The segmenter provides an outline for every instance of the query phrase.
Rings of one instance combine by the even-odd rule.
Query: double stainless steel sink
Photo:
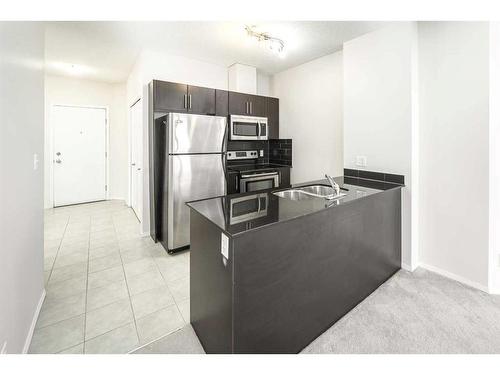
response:
[[[317,198],[321,198],[331,200],[339,199],[347,195],[341,192],[336,196],[334,190],[331,186],[323,185],[312,185],[290,189],[274,192],[273,194],[281,198],[293,200],[297,201],[313,199]]]

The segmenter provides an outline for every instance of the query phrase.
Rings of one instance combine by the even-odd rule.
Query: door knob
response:
[[[138,171],[142,170],[140,169],[142,168],[137,168]]]
[[[59,164],[62,162],[60,159],[56,159],[55,162]]]
[[[62,154],[59,152],[57,152],[56,155],[59,156]]]
[[[133,163],[132,162],[131,166],[135,166],[137,164]]]

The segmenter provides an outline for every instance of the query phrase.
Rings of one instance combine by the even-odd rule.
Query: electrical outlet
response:
[[[7,342],[6,340],[3,344],[0,354],[7,354]]]
[[[368,157],[359,155],[357,156],[356,157],[356,166],[361,167],[366,167],[367,165],[367,158]]]

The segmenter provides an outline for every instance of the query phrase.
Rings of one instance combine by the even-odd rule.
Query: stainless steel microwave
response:
[[[264,117],[243,116],[237,115],[230,115],[230,140],[268,140],[268,119]]]

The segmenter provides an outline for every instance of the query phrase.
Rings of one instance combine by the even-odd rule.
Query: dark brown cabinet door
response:
[[[241,93],[233,92],[229,92],[229,96],[228,100],[229,106],[229,114],[236,115],[250,115],[249,108],[249,99],[250,95]]]
[[[215,115],[216,109],[216,104],[215,99],[216,90],[209,88],[193,86],[188,86],[188,113],[207,115]]]
[[[215,113],[218,117],[219,116],[227,117],[229,113],[228,104],[228,91],[222,90],[216,90],[216,96],[215,103],[216,109]]]
[[[280,176],[280,188],[285,188],[290,186],[290,168],[288,167],[284,167],[278,169]]]
[[[229,92],[229,114],[242,115],[254,116],[259,117],[267,117],[267,104],[266,97],[241,93],[233,92]]]
[[[267,98],[262,96],[252,95],[248,95],[249,107],[249,111],[251,116],[262,117],[267,117]]]
[[[279,99],[270,97],[267,97],[267,106],[268,128],[268,139],[279,139]]]
[[[226,180],[227,186],[227,190],[226,194],[234,194],[239,192],[238,179],[239,173],[237,172],[228,172],[227,175],[227,182]]]
[[[159,81],[154,81],[154,110],[162,111],[187,112],[187,101],[188,85],[183,84]]]

